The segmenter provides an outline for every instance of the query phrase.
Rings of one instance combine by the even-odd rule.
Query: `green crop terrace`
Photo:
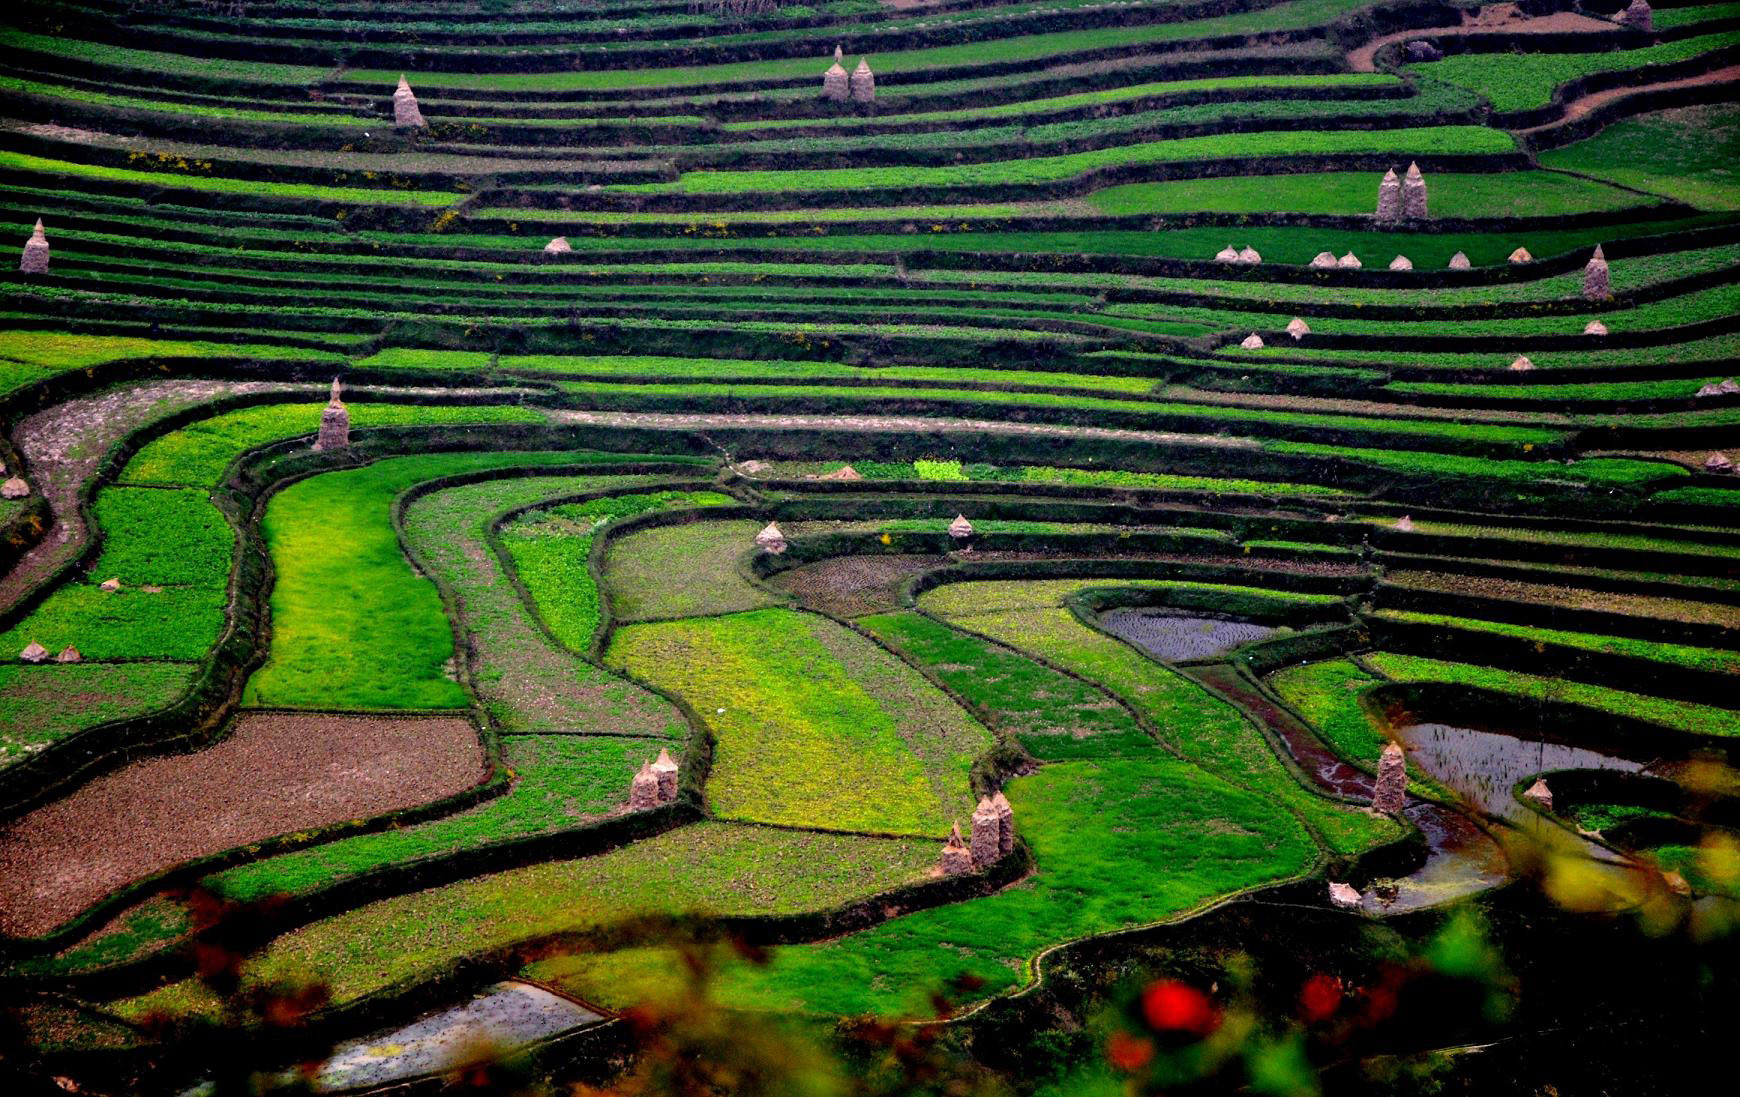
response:
[[[0,1065],[45,1093],[277,1092],[306,1063],[323,1093],[433,1084],[461,1045],[450,1009],[514,1014],[499,1051],[538,1045],[526,1092],[924,1094],[1650,1092],[1709,1074],[1734,1012],[1740,708],[1740,176],[1735,172],[1740,4],[1663,1],[1639,30],[1604,3],[1363,0],[491,0],[20,1],[0,17],[0,226],[20,250],[0,281]],[[1379,215],[1381,180],[1414,164],[1429,200]],[[1404,744],[1408,798],[1388,801],[1384,747]],[[463,1078],[502,1092],[510,1075],[482,1066]],[[836,44],[848,75],[823,95]]]

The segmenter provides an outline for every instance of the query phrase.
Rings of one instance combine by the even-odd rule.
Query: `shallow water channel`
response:
[[[468,1063],[477,1053],[492,1049],[496,1053],[528,1047],[548,1039],[602,1022],[606,1018],[538,986],[507,980],[487,988],[467,1002],[428,1013],[413,1022],[340,1045],[312,1080],[315,1091],[332,1093],[367,1089],[445,1072]]]

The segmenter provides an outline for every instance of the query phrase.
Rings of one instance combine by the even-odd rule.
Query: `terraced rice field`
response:
[[[1740,705],[1740,242],[1738,5],[1506,4],[1301,0],[832,0],[553,0],[176,3],[26,0],[0,17],[0,225],[23,250],[0,291],[0,1077],[27,1093],[276,1092],[297,1075],[423,1084],[450,1067],[483,1092],[933,1094],[1669,1092],[1720,1067],[1740,920]],[[460,1024],[503,1009],[517,1018],[494,1048]],[[503,1062],[534,1040],[536,1072]]]

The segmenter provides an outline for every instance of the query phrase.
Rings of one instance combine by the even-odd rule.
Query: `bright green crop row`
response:
[[[464,195],[454,192],[395,190],[262,181],[163,171],[147,171],[51,159],[0,149],[0,169],[35,172],[87,180],[235,195],[258,195],[360,205],[410,205],[426,207],[446,207],[458,202]]]
[[[1391,154],[1401,158],[1436,155],[1496,155],[1515,151],[1514,139],[1502,132],[1478,126],[1441,126],[1370,131],[1279,131],[1201,136],[1028,159],[936,167],[871,167],[843,169],[685,172],[677,183],[615,185],[607,189],[629,192],[740,193],[1040,184],[1065,181],[1101,168],[1230,158]]]
[[[1740,43],[1740,33],[1728,32],[1677,40],[1632,50],[1595,52],[1506,54],[1497,62],[1492,54],[1472,53],[1450,56],[1427,65],[1407,65],[1408,71],[1457,84],[1486,97],[1498,111],[1519,111],[1548,105],[1558,86],[1595,73],[1640,68],[1647,65],[1677,62]]]

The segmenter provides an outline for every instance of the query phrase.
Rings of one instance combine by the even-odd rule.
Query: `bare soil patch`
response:
[[[898,592],[908,578],[943,564],[947,558],[939,555],[903,555],[849,556],[831,558],[784,572],[769,580],[769,585],[794,594],[806,608],[831,615],[848,618],[899,609]]]
[[[1420,28],[1396,32],[1379,37],[1349,52],[1347,56],[1350,68],[1356,72],[1375,72],[1375,54],[1385,45],[1425,38],[1502,33],[1613,33],[1617,29],[1614,23],[1571,12],[1559,12],[1531,18],[1516,18],[1515,5],[1488,5],[1478,14],[1465,12],[1463,25]],[[1498,9],[1510,9],[1501,13]]]
[[[310,387],[267,382],[237,382],[186,379],[141,382],[61,403],[22,420],[13,437],[25,460],[31,483],[44,495],[55,522],[42,541],[23,556],[9,573],[0,577],[0,614],[12,608],[34,585],[83,551],[89,534],[77,510],[78,494],[110,445],[148,423],[185,408],[223,396]]]
[[[1677,89],[1735,83],[1740,81],[1740,65],[1729,66],[1693,76],[1654,83],[1616,88],[1590,93],[1566,103],[1562,117],[1550,123],[1517,132],[1528,137],[1582,119],[1606,104],[1636,96]]]
[[[988,420],[889,415],[880,416],[792,414],[784,415],[729,413],[675,413],[556,410],[550,414],[550,422],[622,427],[640,427],[688,430],[715,428],[829,430],[869,432],[1004,434],[1120,439],[1232,449],[1255,449],[1261,446],[1255,439],[1186,434],[1177,432]]]
[[[1740,627],[1740,608],[1714,603],[1593,590],[1552,584],[1527,582],[1496,577],[1398,569],[1385,572],[1385,582],[1397,586],[1454,595],[1465,595],[1538,605],[1601,611],[1689,623],[1716,625],[1731,628]]]
[[[144,760],[95,781],[0,828],[0,932],[41,936],[119,888],[193,858],[290,832],[410,807],[465,790],[483,778],[483,754],[475,729],[463,719],[276,713],[244,715],[229,738],[197,753]]]

